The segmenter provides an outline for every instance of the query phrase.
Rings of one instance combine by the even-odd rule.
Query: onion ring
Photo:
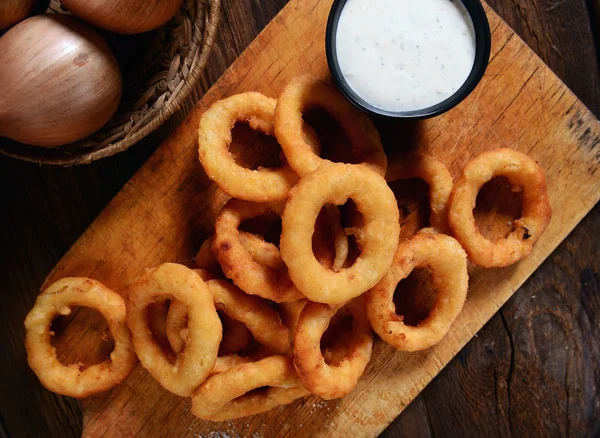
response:
[[[349,250],[349,241],[341,222],[341,214],[339,210],[336,206],[330,204],[326,204],[317,217],[315,224],[315,230],[312,237],[312,244],[315,257],[319,263],[328,269],[337,272],[342,269],[348,258]]]
[[[274,355],[284,353],[288,350],[290,342],[288,330],[282,322],[278,312],[260,298],[246,294],[236,286],[225,280],[213,280],[208,282],[209,289],[213,296],[216,308],[226,313],[232,318],[245,324],[259,343],[269,348]]]
[[[239,238],[241,243],[248,252],[254,261],[260,264],[276,270],[281,269],[286,269],[281,257],[279,249],[276,245],[266,241],[260,236],[243,231],[239,231]]]
[[[213,251],[220,263],[224,273],[229,278],[239,287],[248,294],[257,295],[278,302],[295,301],[303,297],[290,279],[287,268],[275,269],[256,261],[242,243],[239,237],[240,233],[238,229],[242,221],[269,213],[273,211],[273,205],[253,203],[232,199],[225,206],[219,215],[215,224],[215,238],[213,244]]]
[[[282,320],[285,325],[288,329],[290,337],[291,344],[293,344],[293,342],[297,328],[298,322],[302,311],[305,306],[309,301],[305,299],[294,301],[293,302],[281,303],[278,305],[280,312]],[[290,345],[290,349],[288,353],[293,353],[293,346],[294,345]]]
[[[290,276],[299,290],[312,301],[330,304],[339,304],[360,295],[379,282],[391,265],[398,243],[400,227],[399,220],[399,213],[394,195],[383,178],[361,165],[327,164],[303,178],[290,192],[290,198],[283,213],[280,247],[282,258],[288,267]],[[320,265],[314,255],[312,247],[312,236],[316,219],[324,204],[343,205],[349,198],[353,199],[364,218],[360,241],[361,253],[352,266],[336,273]]]
[[[185,347],[185,339],[187,336],[187,328],[188,322],[187,307],[180,301],[176,299],[172,299],[165,316],[164,329],[167,342],[175,354],[180,353]],[[204,282],[217,278],[212,273],[204,269],[194,269],[194,272],[196,272]],[[153,331],[151,322],[149,321],[151,331]],[[223,338],[226,336],[223,333]]]
[[[543,170],[537,162],[526,155],[508,148],[502,148],[492,151],[484,152],[468,162],[456,182],[450,198],[449,211],[449,219],[450,225],[457,239],[465,249],[472,263],[485,267],[502,267],[510,265],[529,255],[533,249],[533,245],[546,229],[552,214],[547,191],[546,178]],[[522,216],[514,221],[515,229],[507,237],[492,241],[485,238],[478,229],[473,213],[476,203],[477,195],[482,186],[496,176],[506,176],[512,185],[523,189]]]
[[[223,312],[232,319],[243,323],[250,331],[258,343],[268,348],[271,354],[284,354],[288,351],[290,343],[289,332],[283,323],[277,311],[258,297],[248,295],[234,285],[225,280],[209,280],[207,285],[214,301],[215,308]],[[180,352],[184,342],[181,335],[187,324],[187,307],[180,301],[171,304],[167,318],[167,335],[173,349],[176,353]]]
[[[341,224],[341,215],[339,209],[332,205],[325,205],[325,209],[327,217],[331,224],[333,231],[335,254],[331,269],[335,272],[341,270],[348,256],[349,250],[349,245],[348,238]]]
[[[240,94],[215,102],[203,115],[200,121],[198,133],[199,157],[201,163],[210,179],[216,182],[223,191],[235,198],[258,202],[264,202],[285,199],[289,190],[297,181],[298,177],[291,167],[287,164],[275,169],[263,168],[256,170],[245,168],[236,163],[228,149],[232,141],[232,129],[236,122],[246,121],[252,129],[259,130],[268,135],[273,135],[274,131],[273,123],[276,100],[255,92],[248,92]]]
[[[279,269],[285,267],[280,255],[279,248],[275,245],[266,241],[260,236],[244,231],[239,231],[239,238],[241,243],[251,256],[257,263],[265,265],[275,269]],[[204,241],[195,257],[194,263],[194,267],[214,273],[222,273],[221,267],[212,250],[212,244],[215,236],[211,236],[210,238]]]
[[[179,353],[184,349],[188,331],[187,326],[188,322],[187,307],[179,301],[174,300],[168,310],[166,317],[166,325],[165,336],[168,341],[168,344],[175,354]],[[219,349],[219,357],[223,357],[240,351],[247,347],[252,339],[252,333],[248,330],[244,324],[223,314],[220,317],[223,328],[222,340]]]
[[[359,111],[336,90],[331,86],[308,75],[292,79],[278,98],[275,113],[275,134],[291,167],[302,177],[317,169],[321,165],[330,161],[319,157],[305,140],[302,129],[303,125],[302,113],[306,108],[315,106],[324,108],[338,121],[347,134],[352,143],[352,150],[355,157],[375,172],[382,176],[386,173],[387,161],[378,131],[367,115]]]
[[[429,228],[399,244],[392,266],[382,281],[367,293],[367,309],[368,317],[375,332],[386,342],[399,350],[412,352],[428,348],[438,343],[447,333],[462,309],[465,301],[468,287],[468,279],[466,253],[455,239],[446,235],[433,233]],[[433,284],[437,291],[435,302],[427,317],[416,326],[410,326],[404,323],[404,317],[396,313],[396,308],[393,300],[396,287],[400,281],[404,279],[415,269],[428,267],[431,271]]]
[[[414,235],[422,229],[423,221],[421,216],[421,212],[419,208],[419,203],[413,200],[397,198],[401,219],[400,235],[399,242],[403,241]]]
[[[327,363],[321,350],[321,339],[328,327],[332,318],[344,305],[329,305],[311,302],[306,305],[301,313],[294,339],[294,365],[303,384],[310,392],[323,398],[329,400],[342,397],[353,390],[364,371],[371,357],[373,338],[372,330],[366,314],[364,300],[360,297],[347,304],[353,318],[350,345],[344,347],[343,358],[337,364]]]
[[[253,338],[252,334],[245,324],[237,320],[230,318],[226,313],[222,312],[220,315],[223,327],[223,338],[221,342],[218,355],[221,357],[239,353],[245,351],[251,343]]]
[[[348,239],[341,225],[339,210],[334,205],[326,205],[325,209],[324,222],[323,227],[318,229],[314,236],[315,251],[320,263],[337,272],[342,267],[346,260],[348,253]],[[259,235],[239,230],[239,238],[240,242],[250,255],[254,261],[261,265],[264,265],[275,270],[283,269],[287,269],[281,257],[279,249],[276,245],[266,241]],[[218,263],[211,250],[210,257],[205,254],[207,252],[204,243],[197,255],[197,260],[205,260],[204,264]],[[326,243],[327,238],[330,232],[333,236],[334,253],[331,252]]]
[[[153,337],[163,350],[168,350],[170,347],[169,341],[166,332],[166,320],[170,303],[166,299],[160,302],[151,303],[147,308],[146,315],[148,323],[148,327],[151,332]]]
[[[127,322],[132,332],[135,350],[142,364],[164,388],[180,396],[189,396],[207,377],[215,364],[222,335],[222,326],[207,286],[195,272],[181,265],[170,263],[166,263],[148,271],[130,287],[127,299]],[[188,333],[183,351],[178,355],[173,365],[166,354],[154,340],[148,328],[144,310],[150,303],[172,297],[186,305],[188,312]]]
[[[265,412],[277,406],[288,404],[299,398],[309,395],[308,391],[303,387],[293,365],[291,358],[284,356],[272,356],[259,361],[243,364],[232,368],[225,372],[215,375],[202,384],[192,395],[192,412],[195,416],[205,420],[222,421],[249,416]],[[258,392],[251,391],[263,387],[269,387]]]
[[[213,273],[201,268],[197,268],[192,270],[205,282],[207,282],[211,280],[217,279],[217,278]]]
[[[214,368],[210,372],[209,376],[222,373],[227,371],[242,364],[251,362],[251,358],[245,357],[231,354],[233,355],[228,355],[217,358]]]
[[[453,186],[453,180],[451,175],[443,163],[431,156],[423,153],[405,153],[389,159],[386,180],[389,182],[394,182],[402,179],[419,178],[425,181],[429,187],[430,216],[429,218],[430,226],[445,234],[449,231],[448,218],[448,202]]]
[[[212,245],[214,240],[214,236],[211,236],[203,242],[194,259],[194,267],[209,272],[214,275],[217,275],[218,273],[222,273],[219,263],[213,253],[212,249]]]
[[[71,278],[60,279],[39,295],[33,307],[25,319],[25,343],[29,365],[45,387],[53,392],[77,398],[84,398],[110,389],[124,380],[134,368],[137,362],[129,330],[126,324],[126,313],[125,304],[121,296],[97,281],[87,278]],[[115,345],[109,359],[101,363],[92,365],[82,372],[76,364],[65,366],[57,358],[55,348],[50,344],[51,336],[50,327],[53,319],[59,315],[69,315],[71,306],[81,306],[96,309],[103,315],[113,336]]]

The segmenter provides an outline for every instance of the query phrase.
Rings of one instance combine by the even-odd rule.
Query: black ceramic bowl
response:
[[[326,33],[326,53],[329,67],[334,81],[344,96],[358,108],[372,115],[392,118],[407,119],[422,119],[437,116],[451,109],[467,97],[475,88],[483,76],[488,64],[491,47],[491,37],[489,25],[485,11],[479,0],[461,0],[471,17],[475,29],[476,51],[474,64],[470,74],[465,82],[455,93],[445,100],[433,106],[417,110],[396,112],[379,109],[370,104],[357,95],[345,80],[338,63],[336,39],[339,18],[347,0],[335,0],[329,16]]]

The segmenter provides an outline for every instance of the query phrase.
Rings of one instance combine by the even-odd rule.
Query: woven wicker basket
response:
[[[124,94],[117,112],[105,127],[91,136],[81,141],[57,148],[46,148],[24,145],[4,138],[0,139],[0,153],[16,158],[41,164],[70,165],[89,163],[122,152],[158,128],[175,112],[180,109],[198,82],[205,67],[215,36],[219,20],[221,0],[186,0],[181,9],[166,25],[151,33],[133,36],[106,35],[113,48],[125,45],[133,48],[136,56],[128,65],[122,65],[124,85]],[[51,0],[48,12],[65,13],[58,0]],[[119,44],[120,39],[128,38],[127,44]],[[130,54],[120,54],[127,60]],[[121,61],[117,51],[117,58]]]

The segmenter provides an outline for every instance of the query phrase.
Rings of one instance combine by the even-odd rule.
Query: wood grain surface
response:
[[[598,320],[593,318],[598,308],[598,242],[593,237],[598,230],[597,212],[588,219],[527,284],[503,313],[492,321],[442,375],[399,419],[389,434],[404,431],[413,435],[446,432],[465,428],[475,435],[484,431],[496,435],[526,431],[542,433],[546,430],[560,435],[590,433],[597,427],[598,379]],[[87,168],[59,172],[22,166],[11,161],[1,161],[5,187],[14,187],[14,193],[7,193],[3,219],[2,241],[6,286],[1,289],[9,298],[2,310],[2,321],[15,321],[6,325],[9,342],[3,343],[1,360],[5,370],[2,380],[2,419],[8,433],[15,436],[36,435],[43,429],[47,435],[63,436],[76,433],[79,427],[77,407],[72,401],[49,394],[35,386],[35,380],[24,367],[22,348],[22,321],[45,274],[54,261],[79,234],[147,153],[140,148],[139,155],[125,154],[120,158]],[[225,29],[207,76],[207,84],[219,74],[211,76],[212,67],[217,72],[227,64],[221,60],[232,56],[245,45],[280,5],[262,8],[260,4],[249,2],[226,9]],[[597,63],[580,63],[588,67],[587,82],[597,81]],[[595,90],[583,84],[580,91],[583,99],[592,99]],[[585,50],[567,52],[576,60]],[[141,431],[157,431],[161,428],[149,427]],[[163,392],[164,403],[169,403],[169,396]],[[255,22],[247,18],[249,9]],[[173,410],[174,419],[180,419]]]
[[[501,306],[599,199],[600,183],[598,148],[600,128],[596,119],[512,31],[493,12],[489,12],[493,43],[489,68],[479,87],[462,105],[442,117],[412,124],[386,123],[380,127],[388,148],[416,147],[436,155],[456,176],[468,159],[482,151],[504,146],[514,147],[534,157],[546,171],[551,202],[555,209],[553,221],[529,258],[510,268],[492,270],[472,269],[469,296],[463,311],[444,342],[422,353],[400,354],[382,343],[377,344],[370,366],[353,393],[341,400],[326,402],[310,398],[256,417],[220,424],[199,421],[189,413],[189,401],[165,392],[140,365],[122,386],[84,401],[84,436],[177,435],[207,434],[215,431],[242,435],[263,434],[267,436],[341,436],[345,435],[372,436],[382,431]],[[323,32],[331,2],[326,0],[292,1],[255,40],[204,97],[187,118],[129,182],[56,266],[45,285],[65,276],[90,276],[122,293],[146,269],[168,260],[188,264],[201,242],[211,234],[214,219],[228,198],[205,175],[197,161],[197,125],[202,112],[215,100],[252,89],[275,97],[292,77],[308,72],[325,79],[329,76],[324,54]],[[56,345],[67,361],[91,362],[102,358],[103,321],[82,310],[75,315]],[[259,150],[255,151],[255,161],[262,157]]]

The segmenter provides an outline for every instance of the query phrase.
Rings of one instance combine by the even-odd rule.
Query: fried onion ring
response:
[[[453,186],[453,180],[451,175],[443,163],[431,156],[423,153],[406,153],[389,158],[386,179],[389,183],[404,179],[417,178],[421,179],[427,183],[429,187],[430,214],[429,218],[430,226],[445,234],[449,231],[448,218],[448,202]]]
[[[468,285],[468,279],[466,253],[455,239],[446,235],[433,233],[431,229],[427,229],[400,243],[391,268],[381,282],[367,293],[367,309],[368,317],[375,332],[387,343],[402,351],[416,351],[428,348],[438,343],[447,333],[463,307],[466,297]],[[393,301],[395,290],[399,282],[407,277],[416,268],[429,268],[432,273],[432,281],[437,293],[434,304],[427,317],[416,326],[410,326],[404,323],[404,316],[396,314],[396,307]]]
[[[249,362],[250,358],[240,356],[235,353],[245,349],[251,341],[252,335],[243,323],[230,318],[226,314],[220,315],[223,328],[223,338],[221,342],[217,359],[214,367],[209,374],[209,376],[223,372],[234,366],[244,363]],[[178,305],[173,308],[171,323],[173,324],[174,315],[180,314],[183,327],[177,333],[172,324],[171,327],[170,336],[171,348],[177,353],[181,352],[185,345],[185,339],[187,336],[187,308],[177,300]]]
[[[214,367],[211,371],[209,375],[210,376],[228,371],[229,370],[242,364],[248,363],[252,361],[250,358],[236,355],[226,355],[228,356],[218,357]]]
[[[349,245],[348,238],[342,226],[340,212],[338,208],[332,205],[325,205],[325,209],[327,217],[331,224],[333,231],[335,254],[331,269],[335,272],[338,272],[344,265],[348,256],[349,250]]]
[[[241,243],[251,256],[253,260],[260,264],[276,270],[281,269],[286,269],[281,257],[279,249],[276,245],[266,241],[260,236],[243,231],[239,231],[239,238]]]
[[[317,217],[315,224],[315,229],[312,239],[313,250],[316,258],[319,263],[328,269],[337,272],[342,269],[348,258],[349,252],[349,242],[348,237],[341,223],[341,214],[339,210],[336,206],[330,204],[326,204]]]
[[[217,183],[221,189],[233,197],[256,202],[264,202],[285,199],[289,190],[297,181],[298,177],[291,167],[287,164],[275,169],[263,168],[256,170],[245,168],[236,163],[229,151],[229,146],[232,141],[232,129],[236,122],[246,121],[252,129],[259,130],[268,135],[273,135],[274,131],[273,123],[276,100],[255,92],[248,92],[229,97],[214,103],[203,115],[200,121],[198,133],[199,157],[208,177]],[[304,137],[301,126],[301,133]]]
[[[166,331],[166,320],[170,303],[167,299],[160,302],[151,303],[147,308],[146,315],[148,323],[148,327],[157,343],[164,349],[168,350],[170,346]]]
[[[217,279],[217,277],[212,273],[207,270],[200,268],[196,268],[198,269],[193,269],[194,272],[199,275],[201,279],[205,282],[207,282],[211,280]]]
[[[184,349],[187,336],[187,326],[188,322],[187,309],[185,305],[179,301],[174,300],[168,310],[166,317],[167,320],[166,325],[165,336],[171,349],[177,354]],[[219,350],[219,356],[226,356],[240,351],[247,347],[252,339],[252,334],[244,324],[227,316],[227,314],[221,314],[220,317],[223,328],[223,335]]]
[[[253,337],[249,329],[242,323],[227,316],[227,315],[223,313],[219,315],[223,326],[223,338],[221,342],[217,359],[236,355],[239,353],[244,353],[251,345]]]
[[[175,354],[181,353],[185,346],[185,339],[187,335],[187,326],[188,322],[187,309],[183,303],[173,298],[165,314],[164,335],[167,340],[167,342]],[[204,269],[194,269],[194,272],[196,272],[204,282],[217,278],[212,273]],[[149,324],[152,332],[153,324],[149,320]],[[223,334],[223,339],[225,338],[225,334]],[[169,318],[169,313],[172,316]]]
[[[166,263],[146,272],[130,287],[127,298],[127,322],[132,332],[135,350],[142,364],[164,388],[180,396],[189,396],[207,377],[215,364],[222,335],[222,327],[213,302],[212,296],[207,286],[195,272],[181,265],[170,263]],[[175,298],[187,307],[188,315],[188,332],[184,348],[177,357],[175,363],[171,363],[167,355],[154,340],[148,328],[145,316],[145,310],[148,305],[166,298]]]
[[[400,234],[399,243],[411,237],[421,230],[424,222],[422,219],[421,212],[419,208],[419,203],[416,201],[408,199],[397,199],[401,218],[400,225]]]
[[[468,162],[456,182],[450,198],[449,211],[449,219],[450,225],[457,239],[465,249],[472,263],[485,267],[502,267],[510,265],[529,255],[533,249],[533,245],[546,229],[552,215],[548,195],[545,175],[543,170],[537,162],[526,155],[508,148],[502,148],[492,151],[484,152]],[[491,241],[485,238],[478,229],[473,213],[479,191],[484,184],[496,176],[504,176],[515,186],[523,190],[522,216],[514,221],[514,230],[506,237]]]
[[[338,358],[335,363],[327,363],[321,350],[321,339],[328,327],[332,318],[344,305],[329,305],[311,302],[305,306],[300,316],[294,340],[294,365],[303,384],[310,392],[323,398],[329,400],[342,397],[353,390],[364,371],[371,357],[373,338],[372,330],[366,314],[364,300],[360,296],[347,304],[353,318],[352,329],[348,346],[344,345],[342,359]]]
[[[231,318],[225,313],[221,312],[220,316],[223,327],[223,337],[219,351],[219,356],[222,357],[242,352],[248,348],[252,341],[253,337],[251,331],[241,322]]]
[[[310,107],[321,107],[340,123],[352,143],[352,151],[357,161],[363,163],[379,175],[384,176],[386,171],[387,161],[378,131],[368,116],[358,110],[330,85],[308,75],[292,79],[278,98],[275,113],[275,133],[289,163],[296,173],[302,177],[315,170],[324,163],[331,163],[331,161],[320,158],[313,150],[310,144],[306,142],[303,132],[303,111]]]
[[[266,241],[260,236],[244,231],[239,231],[239,238],[241,243],[251,256],[257,263],[265,265],[274,269],[279,269],[285,267],[280,255],[279,248],[275,245]],[[215,236],[211,236],[210,238],[204,241],[195,257],[194,264],[195,267],[213,273],[222,273],[221,267],[212,250],[212,244]]]
[[[284,354],[288,351],[290,343],[289,332],[287,328],[283,323],[277,311],[258,297],[248,295],[227,280],[211,280],[206,283],[212,295],[216,309],[223,312],[232,319],[243,323],[250,331],[258,343],[268,348],[271,354]],[[180,352],[185,342],[181,335],[187,324],[187,307],[180,301],[171,304],[167,318],[167,335],[173,349],[176,353]]]
[[[291,357],[283,356],[271,356],[256,362],[246,363],[232,368],[227,371],[215,375],[202,384],[192,395],[192,412],[195,416],[205,420],[222,421],[249,416],[265,412],[278,406],[288,404],[299,398],[309,395],[308,391],[303,387],[293,365]]]
[[[273,211],[273,206],[266,204],[260,204],[232,199],[225,206],[217,218],[215,225],[215,237],[213,245],[213,251],[220,263],[224,273],[229,278],[240,288],[248,294],[257,295],[278,302],[295,301],[303,297],[290,279],[287,268],[274,269],[269,266],[257,262],[241,242],[238,228],[243,220],[267,214]]]
[[[294,301],[293,302],[281,303],[278,305],[283,323],[285,324],[288,329],[290,337],[291,344],[293,344],[293,342],[297,328],[298,322],[302,311],[305,306],[309,301],[305,299]],[[293,353],[293,346],[294,345],[290,345],[291,349],[287,353]]]
[[[121,382],[131,373],[137,362],[129,330],[126,324],[126,311],[125,304],[121,296],[97,281],[87,278],[63,278],[50,286],[38,296],[34,306],[25,319],[25,343],[29,365],[45,387],[53,392],[77,398],[84,398],[110,389]],[[50,330],[51,323],[56,316],[70,314],[72,306],[81,306],[96,309],[103,315],[113,336],[115,344],[109,358],[104,362],[92,365],[82,371],[76,364],[65,366],[58,360],[55,349],[50,343],[52,334]]]
[[[214,275],[221,273],[221,268],[216,258],[213,253],[212,249],[212,245],[214,240],[214,236],[211,236],[203,242],[194,259],[194,267],[209,272]]]
[[[314,172],[304,177],[290,192],[290,198],[283,213],[280,247],[281,255],[289,270],[289,274],[294,283],[303,294],[312,301],[330,304],[342,303],[363,293],[379,282],[391,265],[398,242],[400,229],[398,208],[394,195],[383,178],[362,165],[336,164],[323,165]],[[324,204],[343,205],[351,197],[364,217],[360,241],[361,253],[351,267],[334,272],[319,264],[313,252],[312,239],[316,219]]]
[[[245,324],[257,341],[271,350],[273,354],[281,354],[286,352],[290,343],[288,330],[282,322],[279,313],[259,297],[248,295],[230,282],[223,280],[213,280],[208,282],[209,289],[213,296],[216,308],[224,312],[233,319],[237,320]]]

